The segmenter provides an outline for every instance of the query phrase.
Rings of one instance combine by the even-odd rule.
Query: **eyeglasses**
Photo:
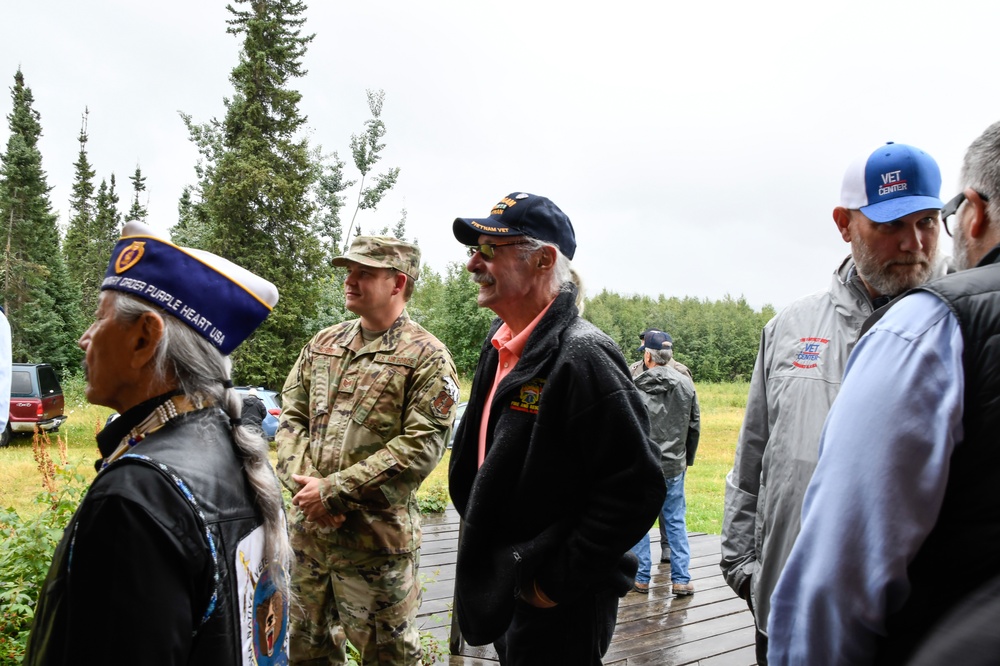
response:
[[[477,252],[482,254],[484,260],[489,261],[495,257],[495,249],[499,247],[527,244],[532,241],[523,240],[521,241],[514,241],[506,243],[485,243],[468,247],[468,257],[473,257]]]
[[[949,201],[941,210],[941,217],[946,233],[951,238],[953,235],[949,227],[949,219],[956,214],[961,205],[965,202],[966,196],[963,191]],[[977,191],[976,192],[983,201],[988,202],[989,197]]]

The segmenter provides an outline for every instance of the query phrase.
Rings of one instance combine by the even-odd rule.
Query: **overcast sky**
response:
[[[405,207],[409,235],[419,240],[426,262],[442,273],[447,263],[466,258],[450,230],[455,216],[485,216],[498,199],[515,190],[547,195],[569,215],[577,231],[576,265],[589,290],[715,299],[743,295],[755,309],[768,302],[780,308],[799,296],[826,288],[833,270],[848,250],[831,221],[844,170],[855,157],[887,141],[913,144],[932,154],[941,165],[945,201],[955,192],[961,159],[967,144],[1000,116],[995,33],[1000,25],[1000,2],[616,2],[400,2],[312,0],[304,29],[316,35],[305,58],[306,77],[292,82],[302,93],[311,141],[349,160],[349,139],[368,118],[365,89],[385,89],[385,167],[401,167],[399,182],[377,211],[358,216],[366,234],[396,222]],[[202,122],[222,117],[240,41],[226,32],[226,3],[210,0],[147,3],[130,0],[34,0],[7,4],[0,27],[0,112],[10,114],[12,77],[20,66],[43,122],[41,149],[54,207],[65,224],[82,113],[89,107],[89,158],[100,179],[115,174],[125,210],[132,191],[128,179],[138,163],[147,179],[151,225],[170,228],[183,185],[194,183],[197,154],[177,111]],[[5,146],[9,129],[2,122],[0,140]]]

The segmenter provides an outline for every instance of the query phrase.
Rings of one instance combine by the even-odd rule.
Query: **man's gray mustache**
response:
[[[485,273],[476,272],[472,274],[472,278],[473,282],[481,285],[490,286],[495,283],[495,279],[491,276]]]

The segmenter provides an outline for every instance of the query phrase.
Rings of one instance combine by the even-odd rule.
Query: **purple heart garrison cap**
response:
[[[179,319],[204,337],[227,356],[264,321],[278,300],[278,291],[273,284],[222,257],[200,250],[176,246],[151,227],[141,222],[133,221],[126,224],[114,249],[101,289],[128,293],[160,307],[166,313]]]

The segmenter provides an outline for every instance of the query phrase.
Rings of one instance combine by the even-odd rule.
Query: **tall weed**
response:
[[[11,507],[0,511],[0,531],[3,535],[3,546],[0,550],[0,666],[20,664],[22,660],[42,584],[47,574],[53,553],[84,492],[86,481],[83,475],[68,470],[65,441],[57,436],[57,450],[60,457],[59,466],[52,459],[50,453],[52,447],[49,434],[37,431],[33,438],[33,455],[42,478],[43,491],[34,497],[35,510],[26,519]]]

